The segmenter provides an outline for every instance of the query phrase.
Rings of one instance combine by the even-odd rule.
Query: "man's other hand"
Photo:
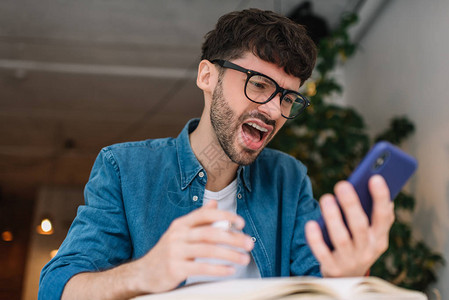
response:
[[[211,226],[216,221],[228,221],[238,230],[244,229],[244,219],[233,213],[217,210],[217,201],[211,201],[202,207],[184,216],[174,220],[156,245],[142,258],[134,262],[134,267],[138,269],[139,289],[151,293],[168,291],[176,287],[190,276],[199,275],[222,276],[232,275],[235,271],[232,266],[223,264],[213,264],[202,261],[196,261],[195,258],[208,258],[224,260],[233,263],[244,265],[248,264],[250,260],[249,254],[240,252],[235,248],[239,248],[247,252],[251,251],[254,245],[250,237],[238,231],[228,230]],[[223,247],[223,245],[230,246],[232,247]]]

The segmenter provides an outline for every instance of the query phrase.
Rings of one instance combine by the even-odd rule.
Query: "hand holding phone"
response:
[[[358,195],[362,206],[371,223],[372,205],[372,199],[368,187],[368,181],[374,175],[378,174],[384,177],[390,191],[391,201],[395,198],[407,181],[417,168],[417,161],[412,157],[398,148],[387,142],[383,141],[377,143],[368,153],[348,179],[353,186]],[[334,249],[325,224],[324,220],[321,216],[317,221],[322,231],[324,240],[330,249]],[[346,226],[349,231],[343,212],[340,208]]]

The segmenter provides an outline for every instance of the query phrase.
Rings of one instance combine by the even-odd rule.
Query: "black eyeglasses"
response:
[[[247,74],[247,78],[245,84],[244,92],[247,98],[251,101],[260,104],[264,104],[272,100],[277,94],[281,93],[280,102],[281,115],[285,118],[292,119],[300,114],[310,105],[310,101],[300,93],[292,90],[288,90],[281,87],[271,78],[261,73],[244,68],[226,60],[217,59],[210,62],[215,63],[224,68],[232,69]]]

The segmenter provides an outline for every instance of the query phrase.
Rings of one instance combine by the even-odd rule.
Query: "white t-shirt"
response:
[[[203,206],[207,203],[212,200],[216,200],[218,203],[218,209],[231,212],[236,214],[237,208],[236,196],[237,190],[237,178],[226,187],[218,192],[213,192],[206,189],[204,194],[203,201]],[[251,259],[249,264],[245,266],[234,264],[236,271],[233,275],[224,277],[204,276],[193,276],[187,278],[186,284],[190,284],[198,282],[211,281],[225,280],[239,278],[260,278],[261,276],[253,257],[251,254]],[[211,263],[224,263],[221,260],[215,259],[200,258],[199,260]]]

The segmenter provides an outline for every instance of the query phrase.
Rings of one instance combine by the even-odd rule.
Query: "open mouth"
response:
[[[252,120],[245,122],[242,126],[242,135],[243,141],[246,147],[252,150],[257,150],[261,148],[264,144],[267,138],[272,131],[273,127],[265,124],[265,123],[258,120]]]

